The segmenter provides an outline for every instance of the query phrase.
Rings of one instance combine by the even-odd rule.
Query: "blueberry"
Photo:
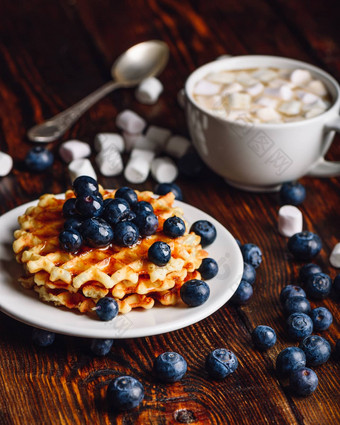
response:
[[[116,317],[119,311],[118,302],[114,299],[109,297],[106,297],[102,298],[97,302],[95,310],[100,320],[105,321],[109,321]]]
[[[295,297],[290,297],[285,301],[284,308],[286,315],[290,315],[293,313],[301,312],[307,314],[311,313],[311,308],[310,303],[307,298],[299,296],[293,296]]]
[[[295,234],[289,238],[287,246],[292,255],[298,259],[303,260],[309,260],[318,254],[322,248],[322,244],[319,236],[309,231],[303,231]]]
[[[302,339],[307,336],[311,334],[313,330],[313,323],[310,317],[304,313],[293,313],[287,318],[288,333],[290,337],[296,340]]]
[[[217,263],[214,259],[210,258],[204,258],[198,270],[201,275],[202,279],[207,280],[214,278],[217,274],[219,269]]]
[[[231,351],[227,349],[223,348],[218,348],[209,353],[206,359],[205,364],[205,368],[211,378],[216,379],[223,379],[232,373],[237,369],[238,365],[238,360],[235,354]]]
[[[101,339],[93,338],[90,344],[90,348],[93,353],[98,356],[103,356],[107,355],[110,351],[112,347],[113,343],[113,339]]]
[[[153,368],[153,372],[156,378],[163,382],[167,383],[171,383],[176,382],[181,380],[185,374],[187,370],[187,363],[185,359],[179,354],[175,352],[164,352],[157,357],[154,363]]]
[[[137,227],[133,222],[127,221],[123,221],[118,223],[117,223],[115,227],[114,228],[114,239],[115,243],[121,246],[129,247],[133,245],[138,241],[139,237],[139,231]]]
[[[172,216],[165,220],[164,224],[163,225],[163,231],[166,236],[173,238],[179,237],[184,235],[186,228],[184,221],[179,217],[175,216]]]
[[[91,177],[89,176],[84,175],[77,177],[73,182],[73,190],[76,196],[97,195],[99,194],[98,185],[97,181]]]
[[[302,282],[300,283],[305,284],[310,275],[311,275],[322,272],[322,270],[320,266],[316,264],[312,263],[308,263],[301,267],[300,271],[299,272],[299,282]]]
[[[262,253],[260,248],[256,245],[251,243],[248,243],[241,246],[241,251],[243,256],[244,262],[245,262],[251,265],[255,268],[259,267],[262,261]]]
[[[133,212],[137,215],[141,213],[147,212],[148,213],[154,213],[153,207],[152,206],[149,202],[145,201],[140,201],[133,205]]]
[[[248,282],[242,279],[236,291],[232,297],[231,302],[237,305],[241,305],[246,303],[249,301],[253,294],[253,289],[252,285]]]
[[[113,199],[114,198],[107,198],[103,200],[103,208],[105,209],[108,205]]]
[[[123,221],[134,221],[136,217],[136,214],[132,211],[130,210],[127,214],[122,220]]]
[[[183,199],[182,192],[179,186],[174,183],[161,183],[157,185],[156,185],[154,189],[154,193],[161,195],[165,195],[170,192],[171,192],[175,195],[175,199],[182,201]]]
[[[105,206],[103,210],[102,217],[112,226],[113,226],[128,216],[129,212],[131,212],[129,203],[126,200],[118,198],[114,198],[116,199],[113,199]]]
[[[63,214],[63,215],[65,218],[69,218],[74,217],[78,215],[75,206],[76,198],[69,198],[64,202],[62,210]]]
[[[306,362],[307,366],[317,366],[327,362],[331,354],[331,347],[328,341],[322,337],[317,335],[309,335],[304,338],[301,342],[299,346],[305,353],[306,357]]]
[[[288,376],[292,372],[306,365],[306,357],[304,351],[297,347],[287,347],[278,354],[276,361],[276,370],[279,375],[283,377]]]
[[[55,334],[56,333],[45,330],[36,328],[32,328],[32,340],[34,344],[41,347],[45,347],[49,346],[54,343],[55,338]]]
[[[264,325],[259,325],[253,330],[252,335],[252,339],[254,344],[257,348],[261,350],[265,350],[275,345],[277,339],[275,331],[271,327]]]
[[[137,215],[133,222],[136,224],[142,237],[149,236],[153,234],[157,231],[158,225],[158,219],[156,215],[152,213],[145,212]]]
[[[76,199],[75,206],[77,213],[81,216],[85,218],[95,217],[99,217],[103,210],[103,201],[101,196],[93,195],[79,195]]]
[[[111,381],[108,387],[107,392],[107,399],[110,405],[116,410],[127,410],[132,409],[136,407],[141,403],[144,398],[144,389],[142,384],[136,379],[130,376],[121,376]]]
[[[190,229],[190,232],[193,232],[201,237],[201,243],[202,247],[204,247],[213,243],[216,238],[217,235],[215,226],[210,222],[206,220],[199,220],[194,223],[193,224]]]
[[[332,323],[333,321],[333,317],[331,313],[327,308],[323,307],[317,307],[311,311],[310,316],[313,322],[313,326],[315,331],[320,331],[327,330]]]
[[[80,229],[80,232],[86,244],[93,247],[104,247],[111,243],[113,239],[114,235],[113,231],[110,225],[104,220],[100,218],[89,218],[84,221]]]
[[[329,275],[322,273],[317,273],[310,276],[307,281],[306,286],[306,291],[309,297],[320,300],[326,298],[330,294],[332,287],[332,281]]]
[[[64,223],[64,230],[75,230],[79,231],[83,221],[79,216],[73,216],[75,217],[68,218]]]
[[[204,164],[203,163],[201,159],[195,151],[190,151],[186,153],[178,160],[177,165],[180,172],[182,174],[188,177],[192,178],[198,176],[203,169]]]
[[[332,290],[334,294],[334,298],[340,300],[340,274],[339,274],[335,277],[333,285]]]
[[[28,169],[32,171],[39,171],[37,172],[43,171],[50,167],[53,163],[54,159],[52,152],[45,148],[40,146],[38,146],[29,150],[25,158],[25,163]]]
[[[161,241],[156,241],[158,242],[155,242],[149,247],[148,252],[148,257],[149,261],[150,261],[158,266],[164,266],[170,261],[171,255],[171,250],[170,246],[166,243]]]
[[[318,378],[316,374],[313,370],[306,367],[302,367],[301,369],[295,370],[291,373],[290,378],[289,384],[292,391],[296,394],[300,396],[307,396],[313,393],[316,389],[318,385]]]
[[[252,284],[255,282],[256,276],[256,272],[255,268],[251,265],[245,262],[244,263],[244,267],[243,271],[242,280],[244,280]]]
[[[78,251],[82,244],[83,240],[81,235],[78,231],[74,229],[69,229],[71,230],[66,230],[62,231],[59,235],[59,242],[62,249],[68,252],[74,252]]]
[[[306,293],[305,292],[300,286],[294,285],[287,285],[281,290],[280,295],[280,302],[283,304],[285,304],[286,300],[291,297],[306,297]]]
[[[282,185],[279,193],[281,202],[282,204],[297,205],[301,204],[305,199],[306,197],[306,192],[305,187],[301,184],[297,182],[287,182]]]
[[[210,289],[207,283],[201,280],[196,279],[192,279],[185,282],[182,286],[180,290],[180,294],[182,301],[190,307],[194,307],[199,306],[206,302],[209,297],[210,293]]]
[[[127,201],[129,204],[131,208],[138,202],[138,197],[135,191],[132,189],[128,187],[122,187],[115,192],[115,198],[121,198]]]

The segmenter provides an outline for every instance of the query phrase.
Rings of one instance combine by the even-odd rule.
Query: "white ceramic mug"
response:
[[[277,190],[283,182],[296,180],[303,176],[328,177],[340,175],[340,162],[325,161],[324,157],[330,146],[336,130],[340,133],[340,88],[336,81],[330,75],[318,68],[303,62],[287,58],[271,56],[254,55],[233,57],[218,60],[207,64],[194,71],[187,80],[185,86],[185,107],[188,126],[193,143],[204,162],[231,185],[247,190],[258,191],[270,191]],[[308,70],[325,84],[329,91],[332,98],[332,106],[321,115],[301,121],[277,124],[251,123],[243,121],[233,121],[222,118],[204,109],[196,102],[192,96],[194,85],[210,72],[257,68],[267,67],[294,69],[298,68]]]

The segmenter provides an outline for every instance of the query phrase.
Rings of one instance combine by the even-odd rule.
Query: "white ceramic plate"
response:
[[[215,278],[208,281],[210,288],[210,298],[202,305],[193,309],[181,304],[172,307],[156,306],[149,310],[134,310],[125,315],[120,315],[108,322],[99,321],[82,314],[42,302],[34,291],[23,289],[17,281],[18,277],[22,274],[22,266],[16,262],[12,251],[13,231],[18,228],[17,217],[25,212],[27,206],[36,205],[37,200],[23,205],[12,210],[0,217],[0,310],[15,319],[30,325],[63,334],[93,338],[130,338],[141,337],[159,334],[183,328],[202,320],[216,311],[229,300],[237,288],[243,272],[243,259],[237,243],[231,234],[215,219],[196,208],[182,202],[175,203],[182,207],[187,221],[191,224],[196,221],[203,219],[208,220],[215,225],[217,232],[217,237],[213,244],[207,247],[210,256],[218,262],[219,268],[219,273]]]

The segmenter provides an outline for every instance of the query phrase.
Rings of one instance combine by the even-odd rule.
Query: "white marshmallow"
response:
[[[69,171],[71,180],[72,182],[78,177],[84,175],[89,176],[95,179],[96,181],[97,177],[96,174],[89,159],[85,158],[80,158],[82,159],[77,159],[72,161],[68,166]]]
[[[143,150],[139,149],[133,149],[129,160],[125,168],[124,173],[126,180],[132,183],[143,183],[147,178],[149,174],[152,160],[153,160],[155,153],[152,151]]]
[[[286,115],[292,116],[293,115],[297,115],[300,113],[301,109],[301,102],[296,100],[292,100],[287,102],[282,102],[278,109],[278,110]]]
[[[100,133],[95,136],[95,140],[94,145],[97,152],[113,147],[121,153],[124,151],[125,147],[124,139],[123,138],[120,134],[114,133]]]
[[[289,80],[281,78],[276,78],[272,80],[268,83],[269,88],[270,87],[274,87],[275,88],[280,87],[284,85],[288,85],[291,88],[295,87]]]
[[[336,268],[340,268],[340,242],[334,246],[334,247],[331,253],[329,260],[332,266]]]
[[[317,107],[314,107],[307,111],[304,116],[306,118],[312,118],[321,114],[325,111],[325,109]]]
[[[223,93],[222,91],[222,96],[228,95],[229,94],[238,92],[242,90],[243,90],[243,86],[240,84],[236,82],[233,83],[224,88]]]
[[[174,181],[178,175],[178,170],[173,160],[168,157],[158,157],[152,161],[151,166],[151,173],[154,179],[159,183],[170,183]]]
[[[216,95],[214,96],[198,96],[197,95],[196,100],[200,105],[209,110],[216,110],[223,109],[223,99],[220,95]]]
[[[154,126],[153,127],[152,125],[148,127],[145,137],[152,142],[154,142],[158,147],[162,148],[166,145],[165,144],[170,137],[172,132],[168,129],[162,127]]]
[[[277,98],[284,100],[291,100],[293,96],[293,92],[291,88],[287,85],[281,85],[283,86],[275,87],[269,87],[265,88],[264,92],[264,96],[265,95]]]
[[[99,169],[102,175],[107,176],[115,176],[119,174],[123,171],[123,163],[121,155],[119,151],[111,147],[98,153],[95,159]]]
[[[226,71],[224,72],[219,72],[211,73],[207,75],[206,79],[214,83],[221,84],[229,84],[235,81],[235,74],[231,72]]]
[[[281,235],[288,237],[290,237],[296,233],[301,232],[303,227],[303,217],[301,211],[297,207],[290,205],[284,205],[279,209],[278,218],[278,230]]]
[[[142,133],[146,125],[146,123],[144,119],[134,112],[130,110],[127,109],[119,113],[116,118],[116,123],[117,127],[129,133],[135,134],[138,133]]]
[[[181,158],[187,151],[191,143],[188,139],[182,136],[176,135],[172,136],[171,136],[166,144],[165,148],[165,152],[170,155],[176,158]]]
[[[246,92],[250,94],[252,96],[257,96],[261,93],[263,92],[264,88],[263,84],[260,82],[257,83],[246,88]]]
[[[200,80],[195,86],[193,92],[196,95],[214,95],[220,92],[221,87],[222,86],[211,82],[207,80]]]
[[[11,156],[4,152],[0,152],[0,177],[3,177],[9,174],[12,169],[13,165],[13,160]]]
[[[256,100],[256,104],[267,107],[272,108],[276,108],[278,104],[278,100],[273,98],[263,96]]]
[[[323,82],[319,80],[313,80],[307,85],[306,89],[319,96],[326,96],[328,92]]]
[[[158,79],[154,77],[150,77],[142,81],[137,88],[135,92],[136,99],[143,104],[151,105],[157,102],[160,95],[163,91],[163,85]]]
[[[264,83],[267,83],[278,76],[278,73],[275,71],[268,69],[259,69],[252,73],[252,77],[259,80]]]
[[[232,93],[228,95],[228,106],[233,109],[249,109],[250,107],[251,101],[251,97],[249,94],[245,93]]]
[[[258,81],[252,77],[249,73],[245,72],[240,72],[236,77],[236,81],[244,86],[251,86],[257,83]]]
[[[59,153],[64,162],[69,163],[74,160],[77,159],[88,157],[91,153],[91,149],[90,145],[84,142],[77,140],[70,140],[61,144],[60,148],[59,149]]]
[[[312,78],[311,74],[309,71],[301,69],[297,69],[293,71],[290,76],[290,81],[294,84],[299,86],[303,86],[307,84]]]
[[[316,102],[321,98],[315,95],[316,94],[311,93],[301,90],[297,90],[296,93],[297,97],[305,104],[310,104]]]
[[[282,117],[281,116],[275,109],[267,107],[265,107],[258,109],[256,112],[256,116],[263,122],[278,122],[282,121]]]

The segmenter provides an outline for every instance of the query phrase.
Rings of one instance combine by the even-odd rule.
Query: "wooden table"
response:
[[[151,124],[168,127],[175,133],[187,135],[183,111],[177,105],[176,95],[187,77],[195,68],[223,54],[270,54],[292,57],[315,64],[340,79],[340,61],[339,4],[337,0],[315,1],[271,0],[184,1],[168,0],[123,1],[97,0],[23,1],[1,0],[2,22],[0,27],[1,149],[14,157],[14,169],[0,184],[1,214],[48,191],[58,193],[71,186],[66,167],[56,153],[61,142],[75,137],[93,145],[95,133],[115,131],[115,115],[127,107],[140,114]],[[281,288],[288,283],[296,282],[301,265],[288,254],[285,238],[277,233],[277,215],[279,203],[277,194],[246,193],[227,186],[221,178],[206,169],[199,177],[192,179],[181,176],[177,181],[183,190],[185,201],[211,214],[243,242],[253,242],[263,248],[264,260],[258,271],[254,294],[249,304],[239,308],[227,304],[208,318],[187,328],[158,336],[117,341],[108,357],[100,358],[90,354],[85,340],[63,336],[47,350],[32,346],[29,327],[1,314],[0,327],[0,425],[95,424],[294,424],[327,425],[340,423],[339,363],[332,357],[326,364],[316,368],[320,386],[312,396],[304,398],[293,397],[285,384],[277,379],[274,368],[276,356],[285,347],[292,344],[285,331],[285,320],[278,298]],[[108,80],[110,65],[117,56],[133,44],[149,39],[162,39],[170,46],[171,60],[161,77],[165,90],[156,106],[145,106],[136,102],[132,90],[118,90],[87,112],[62,139],[48,146],[57,156],[53,167],[42,174],[29,173],[22,163],[25,155],[32,145],[25,136],[29,128],[69,106]],[[306,229],[316,232],[323,240],[323,250],[315,260],[333,279],[339,271],[331,267],[328,260],[332,248],[340,239],[340,179],[323,179],[301,179],[307,190],[307,199],[301,207]],[[131,374],[144,383],[146,394],[140,408],[117,415],[107,409],[105,394],[109,381],[120,374]],[[167,349],[183,353],[190,367],[182,381],[172,385],[159,384],[149,373],[154,357]],[[203,367],[205,357],[210,350],[221,346],[227,347],[237,354],[240,366],[233,375],[220,382],[208,380]],[[278,343],[264,354],[252,348],[250,333],[257,324],[267,324],[277,329]],[[334,324],[321,334],[331,342],[332,350],[340,333],[338,305],[331,298],[311,305],[324,305],[334,314]],[[99,176],[99,182],[107,188],[127,184],[123,177],[106,178]],[[340,140],[338,135],[327,157],[339,160]],[[146,183],[134,187],[139,190],[152,189],[155,183],[150,177]]]

